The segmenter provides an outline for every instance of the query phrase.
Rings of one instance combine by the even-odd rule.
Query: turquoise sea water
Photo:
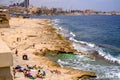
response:
[[[77,69],[88,71],[92,71],[96,73],[98,77],[95,79],[92,80],[120,80],[120,16],[110,15],[112,16],[105,16],[101,15],[101,16],[96,15],[92,16],[49,16],[31,17],[34,18],[42,18],[53,19],[54,21],[54,26],[62,31],[60,32],[75,44],[73,44],[73,45],[75,49],[79,50],[86,53],[96,56],[96,59],[94,60],[87,58],[83,56],[78,55],[64,54],[58,56],[58,61],[62,67],[71,67]]]

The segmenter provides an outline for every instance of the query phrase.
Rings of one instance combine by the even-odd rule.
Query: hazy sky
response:
[[[120,0],[30,0],[30,4],[34,5],[35,6],[41,6],[56,7],[60,7],[66,9],[77,9],[81,10],[86,9],[91,9],[105,11],[111,11],[115,10],[116,11],[120,11]],[[0,0],[0,4],[10,4],[10,1],[16,1],[14,2],[20,1],[24,1],[22,0]]]

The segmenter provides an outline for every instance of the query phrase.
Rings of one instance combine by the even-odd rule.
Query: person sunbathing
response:
[[[36,74],[37,78],[43,78],[42,75],[42,74],[43,73],[39,72]]]
[[[60,74],[61,74],[61,72],[57,70],[50,70],[51,73]]]
[[[34,64],[33,69],[37,70],[39,68],[35,65]]]
[[[24,72],[24,77],[28,77],[29,73],[28,70],[24,70],[23,74]]]
[[[28,65],[26,65],[26,68],[29,70],[34,68]]]
[[[19,65],[18,65],[14,68],[18,71],[16,72],[23,72],[22,67]]]
[[[25,72],[24,70],[24,75],[26,78],[35,79],[36,79],[36,76],[34,76],[29,72],[31,71],[26,70]]]

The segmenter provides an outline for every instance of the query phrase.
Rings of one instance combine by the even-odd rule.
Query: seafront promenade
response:
[[[58,33],[58,30],[54,28],[52,24],[52,20],[46,19],[31,19],[15,18],[11,18],[10,23],[10,28],[1,28],[0,30],[1,36],[0,34],[1,39],[5,42],[12,51],[13,59],[13,65],[11,68],[12,74],[15,73],[15,75],[13,75],[14,79],[15,80],[30,80],[31,77],[26,77],[23,68],[27,68],[28,70],[28,66],[31,67],[30,71],[33,71],[34,76],[31,78],[34,80],[42,80],[43,78],[43,77],[41,78],[35,75],[37,74],[39,70],[44,71],[46,75],[44,76],[44,80],[77,80],[80,78],[96,77],[96,74],[92,72],[88,72],[80,70],[76,70],[71,68],[61,68],[61,66],[57,63],[52,61],[47,57],[45,55],[47,52],[52,51],[54,55],[54,53],[55,51],[60,52],[73,52],[75,51],[73,47],[71,42],[66,39],[65,37]],[[23,71],[16,69],[13,70],[13,68],[15,68],[19,65]],[[25,60],[23,59],[23,55],[27,55],[27,60]]]

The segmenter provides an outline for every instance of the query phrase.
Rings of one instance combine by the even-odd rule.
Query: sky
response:
[[[56,7],[63,8],[64,10],[68,9],[66,10],[72,9],[83,10],[87,9],[91,9],[101,11],[120,11],[120,0],[30,0],[30,4],[32,4],[34,6],[40,7],[41,6]],[[0,0],[0,4],[8,4],[6,5],[11,4],[10,1],[16,1],[14,2],[20,1],[24,1],[22,0]]]

